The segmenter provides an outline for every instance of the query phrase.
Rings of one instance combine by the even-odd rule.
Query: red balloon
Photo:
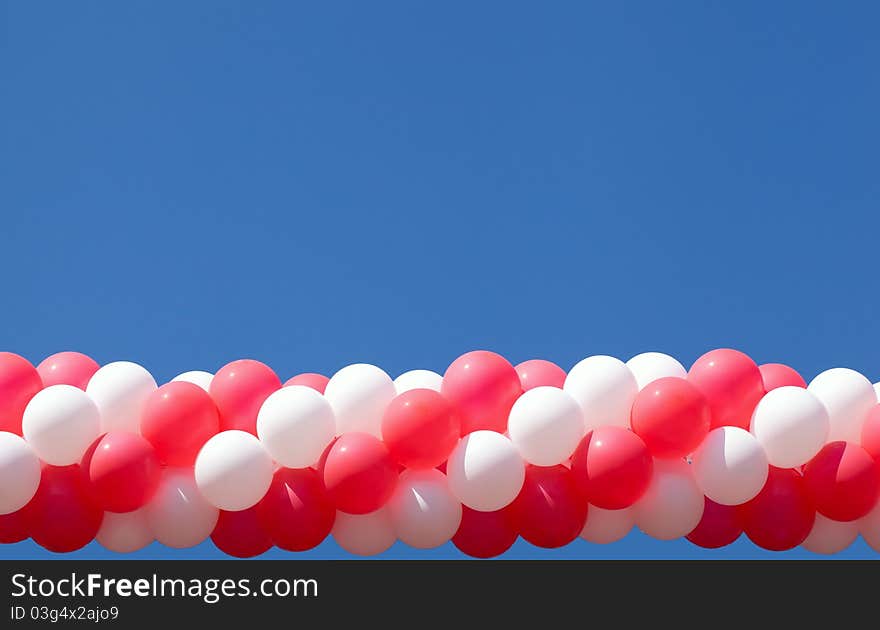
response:
[[[541,386],[549,386],[562,388],[566,377],[566,372],[556,364],[549,361],[538,359],[534,359],[518,364],[515,368],[519,377],[522,389],[525,391]]]
[[[396,396],[386,409],[382,422],[382,437],[393,459],[398,463],[409,468],[433,468],[444,463],[459,440],[461,425],[456,409],[444,396],[434,390],[424,389],[413,389]]]
[[[687,537],[689,541],[700,547],[711,549],[723,547],[733,543],[743,533],[742,521],[739,509],[735,506],[722,505],[705,498],[703,515],[698,525]]]
[[[220,414],[220,431],[241,430],[256,435],[256,422],[259,409],[268,396],[281,387],[280,379],[268,366],[255,360],[244,359],[232,362],[222,367],[213,378],[209,389]]]
[[[335,508],[326,491],[319,474],[311,468],[295,469],[281,468],[276,471],[270,488],[266,495],[256,506],[257,513],[263,528],[277,547],[290,551],[303,551],[316,547],[325,539],[332,529],[335,519]]]
[[[880,404],[870,410],[864,422],[861,434],[861,446],[877,460],[880,461]]]
[[[512,518],[508,508],[491,512],[480,512],[462,505],[462,518],[458,529],[452,540],[453,544],[466,555],[477,558],[490,558],[495,557],[505,552],[514,544],[518,536],[512,522]]]
[[[351,432],[338,437],[327,452],[320,469],[320,474],[330,498],[338,510],[352,514],[365,514],[377,510],[387,502],[395,488],[398,476],[398,467],[392,459],[386,445],[374,436],[359,432]]]
[[[681,458],[693,452],[707,435],[711,422],[710,407],[704,395],[691,383],[684,379],[676,377],[665,377],[653,381],[638,393],[634,401],[631,412],[631,425],[633,430],[644,442],[655,457],[662,458]]]
[[[93,443],[83,458],[82,466],[91,482],[94,496],[104,510],[119,513],[131,512],[144,506],[153,496],[161,478],[161,468],[152,445],[144,438],[133,433],[121,431],[106,433]]]
[[[711,429],[723,426],[735,426],[748,430],[753,410],[765,392],[761,371],[752,359],[743,353],[732,349],[717,349],[704,354],[693,365],[688,373],[688,380],[698,388],[705,395],[711,409],[712,420]]]
[[[0,352],[0,430],[22,435],[22,418],[24,410],[31,398],[42,389],[42,382],[39,374],[29,361],[16,354],[8,352]]]
[[[590,504],[609,510],[623,509],[633,504],[643,495],[649,484],[653,473],[653,459],[645,443],[638,435],[621,427],[613,426],[604,426],[591,430],[580,443],[572,456],[571,469],[579,488]]]
[[[563,465],[544,467],[528,465],[526,469],[524,485],[518,496],[511,505],[511,513],[518,532],[526,540],[536,546],[546,548],[555,548],[564,546],[577,538],[583,529],[587,516],[588,504],[578,490],[571,471]]]
[[[0,515],[0,544],[12,544],[26,540],[30,536],[28,528],[27,511],[27,505],[25,507],[15,512],[3,515]]]
[[[880,469],[872,456],[859,445],[842,441],[827,443],[804,467],[803,476],[807,491],[814,503],[818,512],[835,521],[852,521],[864,516],[874,508],[880,493]]]
[[[217,548],[229,555],[240,558],[248,558],[257,556],[269,550],[273,545],[272,540],[264,530],[257,515],[256,505],[246,510],[233,512],[227,511],[220,511],[217,523],[211,535],[212,540]]]
[[[47,550],[58,553],[72,552],[83,547],[93,540],[100,528],[104,513],[92,490],[86,473],[78,464],[61,467],[47,465],[43,467],[41,480],[37,493],[25,509],[31,535],[34,541]]]
[[[802,543],[810,533],[815,519],[815,507],[809,496],[802,476],[797,470],[776,468],[771,466],[766,483],[760,493],[750,501],[738,507],[744,530],[749,539],[758,546],[773,551],[782,551],[794,548]]]
[[[329,378],[321,374],[313,373],[305,373],[294,376],[284,383],[284,387],[296,385],[309,387],[324,395]]]
[[[517,371],[508,361],[498,354],[487,351],[475,351],[464,354],[454,361],[445,372],[440,392],[458,408],[461,419],[461,436],[477,430],[486,429],[502,433],[506,431],[508,415],[513,404],[523,391]]]
[[[43,360],[36,368],[41,378],[44,387],[60,384],[70,385],[84,390],[92,376],[99,368],[99,364],[87,355],[77,352],[68,352],[55,353]]]
[[[768,392],[780,387],[787,386],[792,386],[806,388],[807,384],[801,375],[795,370],[787,365],[775,363],[770,363],[759,366],[764,390]]]
[[[177,381],[165,384],[150,394],[143,409],[141,421],[141,433],[153,446],[160,461],[165,465],[184,467],[192,466],[202,446],[219,431],[220,419],[216,406],[210,395],[199,386],[189,382]]]

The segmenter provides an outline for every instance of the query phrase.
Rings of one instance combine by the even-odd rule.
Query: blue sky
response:
[[[711,347],[736,346],[760,361],[787,361],[809,378],[829,367],[848,366],[880,381],[880,299],[877,291],[880,107],[876,3],[739,2],[518,3],[336,2],[307,6],[283,2],[15,2],[2,4],[0,46],[0,219],[0,346],[37,362],[53,352],[76,348],[103,362],[124,359],[141,362],[162,382],[189,368],[213,370],[232,359],[250,356],[267,362],[284,378],[302,371],[332,372],[351,362],[372,362],[394,375],[414,367],[441,371],[463,351],[488,347],[516,362],[542,356],[567,368],[591,353],[628,357],[646,350],[668,351],[687,365]],[[743,539],[728,549],[708,553],[683,542],[655,542],[637,533],[607,548],[580,542],[558,551],[539,551],[520,541],[507,557],[576,558],[611,557],[803,557],[809,553],[768,554]],[[140,557],[219,557],[209,544],[185,553],[150,546]],[[460,557],[452,546],[425,553],[395,547],[386,557]],[[47,557],[30,542],[0,548],[2,557]],[[330,541],[308,557],[348,557]],[[874,553],[860,540],[840,557],[868,557]],[[95,545],[69,557],[112,557]]]

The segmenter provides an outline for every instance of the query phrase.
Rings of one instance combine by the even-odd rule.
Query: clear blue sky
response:
[[[878,295],[880,92],[877,3],[736,2],[519,3],[333,2],[310,7],[289,2],[3,2],[0,59],[0,270],[0,346],[37,362],[53,352],[74,348],[104,361],[137,360],[162,382],[187,369],[215,370],[231,359],[251,357],[266,361],[284,378],[304,370],[331,373],[350,362],[372,362],[394,375],[411,368],[444,369],[458,354],[477,347],[497,350],[515,362],[541,356],[567,367],[598,352],[627,358],[644,350],[666,351],[688,364],[711,347],[736,346],[760,361],[787,361],[809,378],[826,368],[846,365],[880,381],[880,299]],[[637,533],[607,548],[579,542],[558,551],[538,551],[520,541],[507,557],[785,557],[756,550],[745,538],[726,550],[707,552],[681,542],[654,542]],[[218,557],[210,544],[185,553],[151,546],[140,557]],[[397,545],[386,557],[460,557],[453,547],[416,553]],[[0,548],[3,557],[47,557],[30,542]],[[329,541],[308,557],[348,557]],[[95,545],[69,557],[112,557]],[[841,557],[873,554],[861,540]]]

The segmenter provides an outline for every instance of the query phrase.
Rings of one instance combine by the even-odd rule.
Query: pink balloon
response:
[[[538,359],[534,359],[523,362],[517,365],[515,369],[518,374],[522,388],[525,391],[541,386],[549,386],[562,388],[566,377],[566,372],[556,364],[549,361]]]
[[[213,378],[210,385],[209,392],[215,403],[220,414],[220,431],[241,430],[256,435],[256,421],[259,410],[266,398],[275,391],[281,388],[281,381],[271,368],[259,361],[245,359],[234,361],[222,367]]]
[[[787,365],[775,363],[770,363],[759,366],[764,388],[768,392],[774,389],[785,386],[792,386],[806,388],[807,384],[801,375],[795,370]]]
[[[22,418],[24,410],[31,398],[42,389],[42,382],[39,374],[29,361],[19,355],[8,352],[0,352],[0,431],[7,431],[22,436]]]
[[[294,376],[284,383],[284,387],[295,385],[308,387],[313,389],[324,395],[329,378],[321,374],[315,373],[305,373]]]
[[[523,390],[516,369],[503,357],[490,351],[473,351],[460,356],[448,367],[444,375],[440,392],[458,408],[461,420],[461,432],[462,436],[478,430],[490,430],[502,433],[506,430],[509,412],[517,398],[522,394]]]
[[[84,390],[92,376],[99,368],[99,364],[90,357],[78,352],[67,351],[54,354],[46,358],[37,366],[37,370],[42,380],[44,387],[61,384],[69,385]]]

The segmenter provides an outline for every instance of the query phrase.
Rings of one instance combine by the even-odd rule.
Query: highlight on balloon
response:
[[[211,539],[218,549],[234,557],[255,557],[274,547],[293,552],[314,548],[330,536],[351,555],[377,556],[399,541],[418,550],[452,543],[465,555],[477,558],[499,557],[520,537],[537,547],[558,548],[581,538],[593,544],[613,544],[635,528],[660,541],[682,538],[708,550],[729,545],[743,535],[763,550],[782,551],[801,546],[819,555],[841,552],[859,536],[880,552],[880,387],[847,367],[826,370],[807,383],[796,370],[781,364],[758,365],[741,351],[717,348],[702,356],[688,369],[671,356],[651,351],[624,361],[608,356],[589,356],[567,371],[546,360],[530,360],[515,366],[493,351],[474,351],[457,358],[442,374],[414,369],[393,379],[378,366],[351,364],[332,375],[300,374],[283,382],[269,366],[251,359],[232,361],[215,373],[189,371],[160,386],[144,367],[124,360],[103,365],[78,352],[51,355],[36,367],[19,355],[0,351],[0,544],[30,539],[51,552],[73,552],[94,540],[110,551],[129,554],[155,542],[181,550]]]

